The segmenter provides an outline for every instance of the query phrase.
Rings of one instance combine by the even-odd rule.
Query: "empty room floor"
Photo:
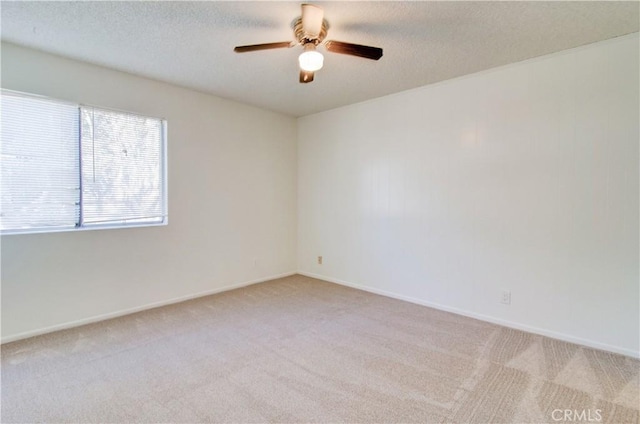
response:
[[[484,423],[588,421],[638,423],[640,361],[543,337],[298,275],[219,294],[2,345],[2,422],[358,422]]]

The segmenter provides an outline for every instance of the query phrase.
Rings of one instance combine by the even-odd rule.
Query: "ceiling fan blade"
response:
[[[312,71],[307,71],[301,70],[300,73],[300,77],[299,82],[302,83],[309,83],[313,81],[314,77],[314,72]]]
[[[322,29],[323,19],[323,9],[317,6],[309,4],[302,4],[302,18],[301,16],[302,22],[303,30],[305,34],[308,38],[314,38],[318,37]]]
[[[235,52],[240,53],[255,51],[273,49],[289,47],[293,47],[294,43],[288,41],[286,42],[280,42],[260,44],[237,46],[234,49]]]
[[[374,60],[377,60],[381,58],[383,54],[382,48],[368,46],[337,41],[328,41],[324,44],[326,49],[331,52],[344,54],[361,57]]]

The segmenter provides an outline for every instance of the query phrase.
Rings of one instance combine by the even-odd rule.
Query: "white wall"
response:
[[[2,87],[167,118],[169,123],[169,227],[2,236],[2,341],[150,305],[291,272],[296,269],[296,184],[298,188],[298,269],[302,272],[454,311],[636,356],[639,349],[638,184],[638,34],[298,119],[294,119],[189,90],[2,43]],[[512,291],[512,306],[499,304],[502,290]],[[316,265],[316,256],[324,255],[324,265]]]
[[[2,339],[6,340],[127,310],[295,271],[296,227],[296,121],[292,118],[162,83],[42,53],[8,44],[2,44],[2,87],[62,99],[163,117],[168,120],[169,225],[164,227],[2,236]]]
[[[529,330],[636,356],[639,350],[638,193],[639,117],[639,35],[633,35],[306,117],[298,120],[298,269],[303,272]],[[512,291],[512,305],[500,304],[502,290]],[[316,263],[317,255],[325,257],[323,266]]]

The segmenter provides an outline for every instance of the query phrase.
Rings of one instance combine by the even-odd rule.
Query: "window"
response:
[[[167,219],[166,175],[165,156],[166,120],[69,103],[3,90],[1,106],[1,196],[0,229],[5,233],[56,231],[83,228],[98,228],[165,224]]]

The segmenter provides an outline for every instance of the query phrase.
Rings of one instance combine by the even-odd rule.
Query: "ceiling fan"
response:
[[[329,27],[328,23],[323,17],[323,8],[310,4],[302,4],[302,15],[294,21],[293,26],[295,41],[289,41],[270,43],[239,46],[235,47],[234,51],[239,53],[280,48],[289,48],[302,44],[303,51],[299,57],[300,75],[299,79],[300,83],[308,83],[313,81],[315,72],[323,67],[323,55],[317,51],[317,46],[323,46],[328,52],[340,53],[375,60],[381,59],[383,52],[381,48],[330,40],[324,41]]]

